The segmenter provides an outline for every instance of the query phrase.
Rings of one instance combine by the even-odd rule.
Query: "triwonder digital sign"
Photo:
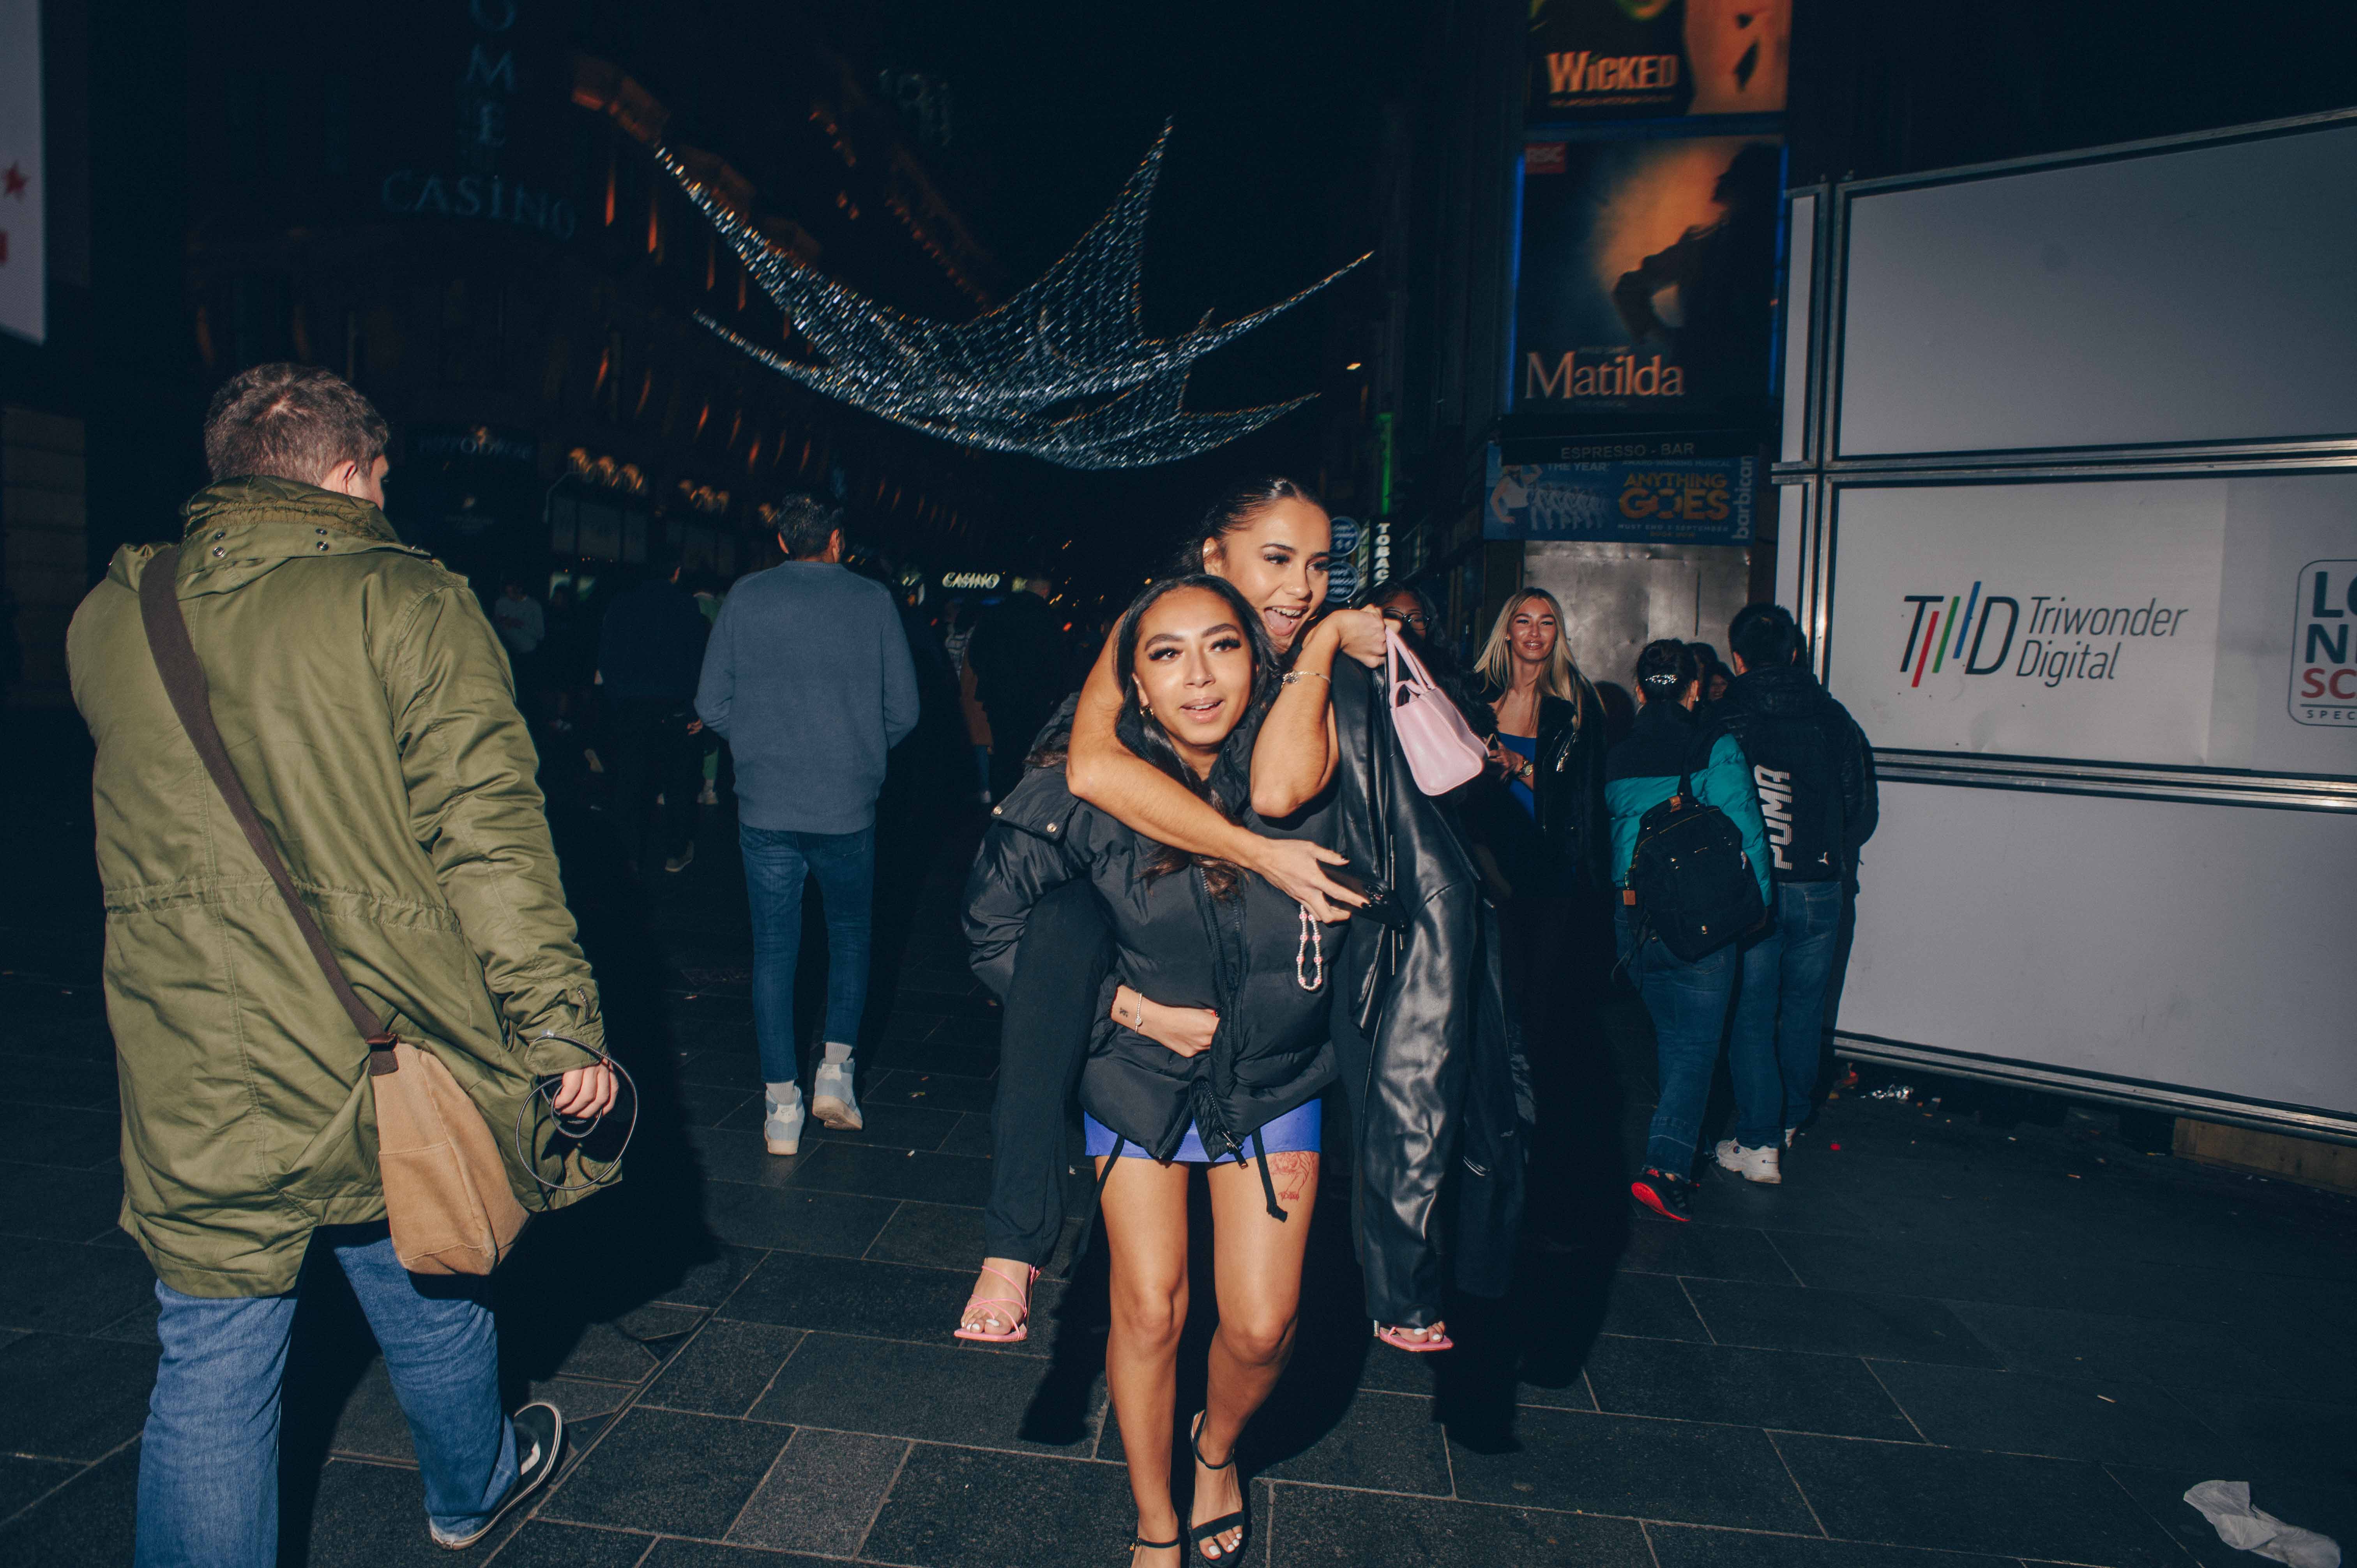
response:
[[[2226,509],[2222,486],[2152,483],[1847,489],[1840,499],[1841,555],[1827,653],[1829,684],[1880,747],[2178,764],[2207,761],[2219,640],[2219,581]]]

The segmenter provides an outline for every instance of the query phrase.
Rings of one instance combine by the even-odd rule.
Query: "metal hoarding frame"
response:
[[[1912,453],[1845,454],[1839,448],[1851,209],[1857,199],[2008,175],[2054,170],[2357,125],[2357,108],[2227,128],[1916,174],[1799,188],[1786,192],[1788,220],[1794,197],[1814,197],[1814,245],[1809,279],[1792,278],[1781,309],[1788,331],[1797,303],[1805,321],[1801,341],[1784,338],[1785,352],[1805,355],[1807,396],[1784,414],[1803,420],[1798,457],[1770,464],[1771,484],[1799,487],[1803,499],[1792,527],[1781,526],[1777,549],[1796,553],[1792,609],[1808,643],[1810,666],[1822,681],[1828,674],[1843,494],[1854,489],[2163,478],[2222,478],[2357,473],[2357,435]],[[1952,789],[2182,802],[2203,807],[2357,816],[2357,776],[1876,747],[1877,768],[1883,781]],[[1839,1057],[1961,1077],[2012,1083],[2093,1101],[2357,1145],[2357,1108],[2345,1112],[1836,1028],[1833,1044]]]

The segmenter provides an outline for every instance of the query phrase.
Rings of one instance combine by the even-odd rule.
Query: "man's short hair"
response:
[[[807,494],[790,495],[780,505],[777,521],[778,532],[791,559],[803,560],[824,553],[832,537],[843,525],[842,513]]]
[[[1741,657],[1749,671],[1778,667],[1791,664],[1801,642],[1798,628],[1792,615],[1784,607],[1772,604],[1751,604],[1739,610],[1729,626],[1730,649]]]
[[[217,392],[209,406],[203,435],[204,450],[213,481],[257,474],[318,485],[348,460],[366,471],[386,449],[390,428],[373,405],[345,381],[326,370],[285,361],[253,366],[232,378]]]

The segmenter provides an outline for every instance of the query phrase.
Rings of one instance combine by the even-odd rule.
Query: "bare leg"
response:
[[[1289,1218],[1280,1222],[1267,1212],[1260,1171],[1249,1165],[1228,1164],[1213,1166],[1208,1176],[1214,1226],[1214,1269],[1220,1321],[1210,1348],[1207,1407],[1196,1444],[1202,1457],[1221,1464],[1232,1457],[1241,1431],[1267,1397],[1292,1352],[1297,1323],[1305,1248],[1317,1191],[1319,1157],[1315,1152],[1279,1152],[1267,1156],[1276,1197]],[[1239,1472],[1232,1466],[1217,1469],[1197,1463],[1190,1524],[1200,1524],[1243,1508]],[[1235,1551],[1243,1535],[1239,1526],[1203,1543],[1206,1556],[1224,1556]]]
[[[1128,1158],[1103,1186],[1101,1213],[1110,1256],[1111,1323],[1106,1349],[1106,1380],[1122,1436],[1138,1520],[1138,1538],[1166,1542],[1182,1537],[1170,1487],[1177,1348],[1189,1307],[1187,1199],[1189,1167]],[[1183,1561],[1181,1547],[1133,1553],[1134,1568],[1178,1568]],[[1108,1158],[1096,1161],[1101,1177]]]

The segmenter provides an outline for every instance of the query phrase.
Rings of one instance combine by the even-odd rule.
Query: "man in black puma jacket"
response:
[[[1735,1135],[1717,1145],[1717,1163],[1755,1183],[1779,1183],[1781,1152],[1809,1112],[1820,1063],[1823,1016],[1846,893],[1852,889],[1859,849],[1878,825],[1877,789],[1871,747],[1849,713],[1797,661],[1802,641],[1792,616],[1779,606],[1752,604],[1738,614],[1729,629],[1737,681],[1711,712],[1739,741],[1751,767],[1767,833],[1774,887],[1772,929],[1745,950],[1728,1063],[1738,1101]]]

